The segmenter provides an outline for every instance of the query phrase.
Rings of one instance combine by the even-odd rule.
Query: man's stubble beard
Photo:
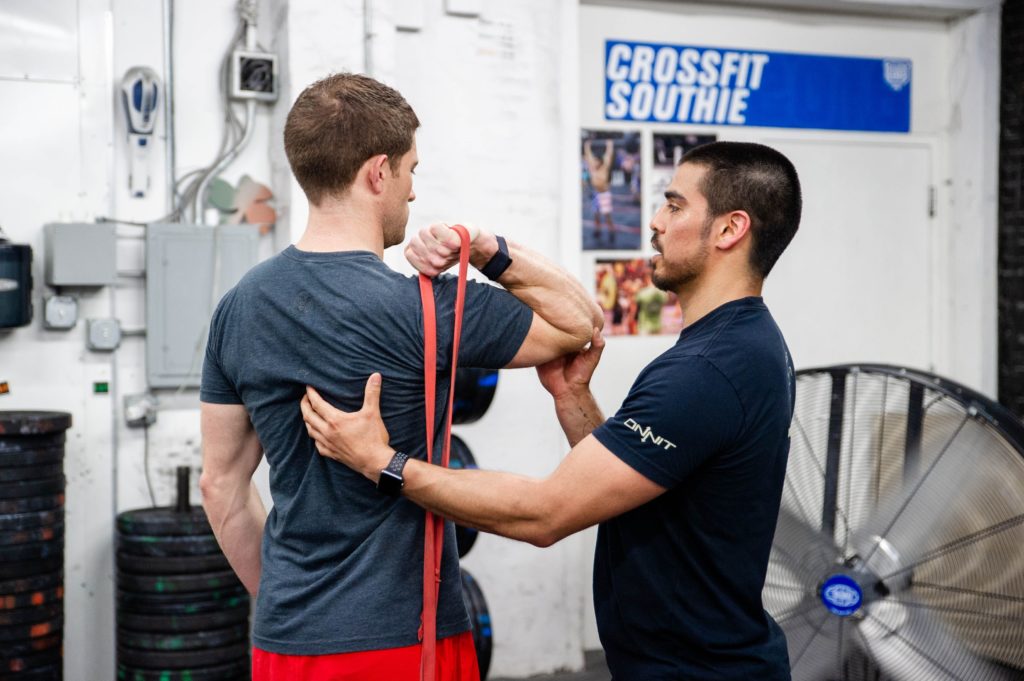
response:
[[[401,244],[405,239],[408,220],[408,211],[401,218],[385,224],[383,232],[384,242],[384,249]]]
[[[652,268],[652,283],[661,290],[671,292],[677,292],[697,279],[703,272],[710,253],[710,242],[708,238],[711,233],[713,218],[708,217],[701,230],[701,246],[697,253],[677,264],[670,264],[666,259],[663,252],[659,268]]]

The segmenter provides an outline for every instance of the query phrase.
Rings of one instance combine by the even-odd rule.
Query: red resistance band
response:
[[[436,625],[444,533],[444,519],[427,510],[425,528],[423,587],[423,609],[419,634],[422,642],[421,669],[421,681],[435,681]],[[419,282],[423,310],[424,342],[424,369],[427,461],[433,463],[433,454],[437,363],[436,339],[437,329],[435,304],[431,279],[420,273]],[[458,354],[469,262],[470,240],[467,229],[461,225],[453,225],[453,229],[460,235],[461,244],[454,321],[454,330],[451,357],[451,375],[441,465],[447,468],[449,464],[452,416]]]

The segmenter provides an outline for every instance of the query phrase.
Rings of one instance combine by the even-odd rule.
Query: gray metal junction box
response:
[[[111,223],[52,223],[44,225],[44,279],[46,284],[52,286],[107,286],[117,283],[116,248],[116,236],[115,225]]]
[[[240,225],[212,227],[187,224],[152,224],[147,227],[146,246],[146,267],[147,381],[152,388],[197,387],[199,383],[211,316],[219,299],[258,261],[258,226]],[[215,274],[215,250],[219,264]],[[216,293],[212,292],[216,273]]]

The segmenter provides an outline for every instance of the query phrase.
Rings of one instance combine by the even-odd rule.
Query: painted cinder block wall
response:
[[[147,462],[157,503],[171,503],[175,465],[200,466],[196,391],[161,391],[158,421],[147,431],[125,426],[121,399],[146,390],[144,335],[130,335],[113,354],[86,350],[83,320],[70,332],[44,331],[39,318],[43,296],[42,225],[55,221],[91,221],[100,216],[146,222],[166,213],[162,119],[152,157],[152,190],[146,199],[130,198],[127,188],[126,131],[114,90],[127,67],[144,64],[164,73],[160,4],[122,0],[8,0],[0,10],[0,213],[0,223],[14,242],[33,245],[36,318],[30,326],[0,333],[0,381],[8,381],[12,392],[0,396],[0,409],[58,409],[73,413],[67,452],[66,679],[78,681],[113,678],[114,653],[113,520],[115,512],[150,504],[144,468]],[[578,238],[578,130],[592,112],[584,112],[580,84],[603,66],[580,58],[581,32],[592,30],[580,16],[592,7],[569,0],[479,0],[477,13],[449,14],[447,0],[262,0],[259,42],[281,56],[282,98],[276,106],[259,108],[252,144],[223,175],[232,183],[245,173],[272,186],[280,216],[277,229],[260,243],[265,256],[296,240],[306,220],[302,197],[289,175],[279,140],[288,106],[303,86],[331,71],[366,69],[364,8],[371,8],[371,73],[402,90],[423,120],[412,226],[436,220],[476,221],[533,247],[583,277],[589,276]],[[963,1],[955,7],[984,10],[968,18],[923,22],[936,35],[940,86],[923,101],[935,110],[943,233],[937,278],[949,279],[940,296],[937,332],[942,372],[991,394],[995,392],[995,95],[990,74],[999,61],[988,49],[998,33],[998,4]],[[479,579],[490,604],[495,630],[494,676],[520,676],[582,665],[582,649],[598,645],[589,604],[593,533],[583,533],[545,551],[484,535],[464,563]],[[175,48],[177,168],[179,176],[211,161],[219,141],[220,115],[216,68],[236,24],[234,0],[175,0]],[[504,372],[493,406],[483,421],[456,429],[484,466],[542,475],[554,468],[567,447],[531,371]],[[117,316],[125,329],[141,332],[145,325],[142,228],[120,225],[118,286],[77,292],[80,319]],[[851,19],[829,14],[674,3],[665,21],[686,21],[686,11],[722,25],[769,16],[793,32],[824,27],[836,33],[835,52],[856,51],[859,45],[843,41],[841,28]],[[669,340],[613,339],[595,386],[605,411],[614,411],[639,367]],[[621,2],[624,9],[666,10],[660,2]],[[735,33],[736,44],[757,45],[757,34]],[[386,257],[391,266],[406,268],[397,249]],[[109,382],[110,393],[94,393],[96,382]],[[948,0],[929,4],[948,9]]]

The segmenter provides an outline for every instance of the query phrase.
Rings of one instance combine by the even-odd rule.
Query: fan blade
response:
[[[937,681],[1019,681],[1019,674],[985,661],[971,652],[952,636],[940,620],[927,611],[913,607],[909,604],[883,600],[869,606],[867,615],[858,626],[859,641],[878,667],[894,679],[927,679]]]
[[[898,495],[882,502],[876,511],[853,535],[852,545],[865,562],[881,576],[892,572],[891,561],[886,556],[879,557],[879,550],[888,547],[895,550],[902,567],[918,560],[935,540],[943,535],[942,529],[953,525],[960,507],[953,500],[970,498],[983,493],[984,476],[978,472],[985,469],[980,466],[972,466],[972,459],[983,454],[977,442],[986,434],[980,425],[965,416],[943,445],[930,464],[905,485]],[[953,444],[958,443],[956,456],[946,456]]]
[[[838,617],[821,608],[822,616],[812,617],[803,626],[790,628],[786,633],[790,660],[792,681],[820,681],[824,679],[841,678],[842,663],[847,651],[844,639],[846,623],[843,618]]]
[[[773,544],[773,560],[778,560],[798,578],[802,584],[811,589],[815,589],[827,570],[838,562],[839,549],[828,535],[809,525],[790,509],[783,507],[779,512]]]

